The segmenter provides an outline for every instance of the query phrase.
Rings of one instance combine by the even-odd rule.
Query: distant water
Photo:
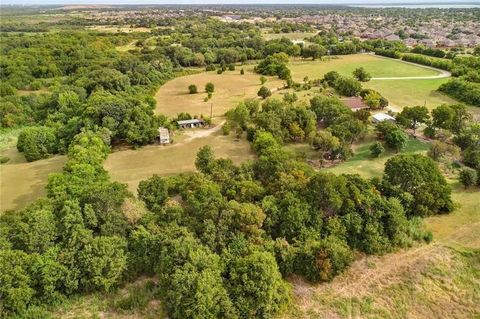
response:
[[[372,4],[367,4],[349,5],[352,7],[376,8],[411,8],[415,9],[430,8],[441,8],[445,9],[452,8],[480,8],[480,4],[453,4],[455,3],[450,4],[446,3],[442,4],[435,4],[431,3],[433,4],[380,4],[376,5]]]

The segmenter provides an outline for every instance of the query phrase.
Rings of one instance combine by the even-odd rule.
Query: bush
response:
[[[333,86],[341,95],[348,96],[355,96],[357,95],[361,92],[362,88],[360,82],[352,78],[347,78],[341,76],[337,78],[333,84]]]
[[[213,83],[209,82],[205,85],[205,91],[208,93],[213,93],[215,89],[215,87]]]
[[[469,187],[476,185],[477,183],[478,176],[477,175],[477,171],[473,169],[468,167],[465,167],[460,171],[459,175],[459,179],[460,181],[466,188]]]
[[[353,75],[357,80],[362,82],[366,82],[370,81],[371,77],[371,76],[363,67],[359,67],[361,68],[358,68],[353,71]]]
[[[259,96],[263,98],[264,99],[265,99],[270,96],[272,95],[271,90],[268,88],[264,86],[262,86],[259,90],[257,94]]]
[[[328,281],[341,272],[352,262],[354,258],[352,250],[349,247],[343,240],[333,236],[330,236],[320,241],[307,241],[301,248],[296,258],[295,267],[298,273],[302,275],[311,282]]]
[[[230,71],[234,71],[235,69],[235,64],[231,63],[233,64],[229,64],[228,66],[228,70]]]
[[[215,65],[214,64],[210,64],[206,66],[206,71],[215,71],[216,69]]]
[[[240,70],[240,74],[243,75],[245,74],[245,72],[243,68]]]
[[[383,146],[380,142],[376,141],[378,142],[376,142],[370,146],[370,151],[372,156],[374,157],[378,157],[382,154],[383,154],[385,150]]]
[[[23,130],[20,134],[17,143],[17,147],[18,151],[23,152],[27,161],[31,162],[37,160],[48,157],[48,156],[57,152],[57,140],[55,134],[55,130],[51,128],[47,127],[28,127]]]
[[[189,84],[188,91],[189,89],[189,94],[194,94],[198,93],[198,89],[196,85],[192,84],[190,86]]]

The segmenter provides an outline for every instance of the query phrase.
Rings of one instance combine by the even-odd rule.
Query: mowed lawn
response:
[[[352,72],[358,67],[362,67],[374,77],[402,77],[425,76],[435,76],[439,74],[437,71],[419,66],[405,63],[398,60],[384,58],[368,54],[356,54],[354,55],[335,56],[330,58],[326,57],[322,60],[310,61],[312,60],[294,60],[289,64],[294,80],[301,81],[306,76],[312,79],[322,78],[324,74],[330,71],[335,71],[345,76],[352,76]]]
[[[380,177],[382,176],[385,162],[390,158],[396,154],[392,151],[388,151],[384,154],[377,158],[373,158],[370,153],[370,147],[374,142],[368,142],[359,145],[356,149],[354,156],[350,159],[335,166],[323,169],[325,171],[337,174],[358,174],[365,178]],[[429,148],[428,144],[419,140],[411,138],[408,142],[404,150],[398,154],[415,153],[425,153]]]
[[[153,145],[147,146],[140,149],[119,151],[110,154],[104,165],[108,171],[113,180],[128,184],[129,190],[136,194],[138,185],[140,181],[148,178],[155,174],[164,176],[195,171],[195,162],[197,153],[200,148],[206,145],[210,145],[214,151],[217,158],[228,158],[237,163],[254,158],[249,144],[245,139],[235,140],[233,136],[224,136],[218,131],[209,136],[205,137],[196,138],[187,142],[182,141],[185,137],[174,137],[175,143],[167,146]]]
[[[237,66],[235,71],[227,71],[220,75],[213,71],[180,77],[172,80],[168,82],[160,88],[155,97],[157,104],[155,112],[158,114],[163,114],[174,118],[178,113],[185,112],[199,116],[203,114],[205,116],[210,116],[210,111],[212,106],[214,118],[215,117],[224,115],[226,111],[236,106],[237,103],[247,98],[255,98],[261,86],[260,79],[260,75],[253,72],[253,65],[243,65],[245,72],[244,76],[239,73],[242,66]],[[271,89],[279,87],[283,85],[284,82],[275,77],[267,77],[268,79],[265,85]],[[215,91],[212,98],[206,102],[204,100],[207,95],[204,90],[205,86],[207,82],[212,82],[215,86]],[[194,84],[197,86],[199,93],[195,94],[189,94],[187,86]]]
[[[430,110],[442,104],[450,104],[459,103],[459,102],[438,91],[438,87],[449,80],[448,78],[441,78],[437,79],[393,80],[372,80],[363,84],[364,87],[374,89],[378,91],[387,98],[392,106],[400,109],[406,106],[424,105],[425,104]]]

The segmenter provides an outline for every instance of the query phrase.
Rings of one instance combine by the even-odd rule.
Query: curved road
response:
[[[434,76],[429,76],[407,77],[372,77],[371,80],[406,80],[427,79],[433,79],[446,78],[451,77],[451,73],[448,71],[440,69],[411,62],[406,61],[399,59],[395,59],[378,55],[374,55],[377,57],[394,60],[399,62],[416,66],[432,70],[439,72],[439,74]]]

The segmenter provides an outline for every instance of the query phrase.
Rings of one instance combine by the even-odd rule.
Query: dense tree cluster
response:
[[[27,317],[30,306],[44,304],[57,304],[67,296],[80,292],[111,290],[120,280],[127,267],[126,250],[126,235],[131,225],[122,212],[122,206],[125,200],[129,196],[125,186],[111,181],[101,164],[109,152],[108,137],[104,132],[85,131],[77,135],[70,146],[64,172],[51,175],[47,188],[47,198],[39,200],[20,212],[8,212],[0,216],[0,276],[1,280],[0,291],[2,316],[12,316],[16,314]]]
[[[429,125],[425,130],[425,134],[437,140],[431,146],[429,154],[434,160],[441,161],[457,161],[461,159],[466,167],[460,171],[460,180],[464,185],[469,186],[477,184],[480,185],[480,181],[476,178],[480,173],[480,124],[472,118],[465,105],[458,104],[454,105],[442,105],[431,111],[431,120]]]

